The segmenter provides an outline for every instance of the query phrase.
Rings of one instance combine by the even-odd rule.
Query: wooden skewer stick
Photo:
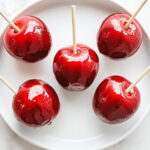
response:
[[[15,95],[17,93],[15,89],[5,80],[2,76],[0,76],[0,80],[13,92]]]
[[[18,32],[20,32],[20,30],[13,22],[8,19],[8,17],[6,17],[0,10],[0,14],[12,27]]]
[[[74,54],[77,54],[77,50],[76,37],[76,6],[74,5],[72,5],[72,21],[73,35],[73,48],[74,52],[73,50]]]
[[[134,19],[142,8],[147,1],[148,0],[144,0],[143,2],[133,15],[131,17],[125,26],[126,30],[128,28],[130,24]]]
[[[129,86],[125,91],[127,93],[135,86],[136,86],[137,83],[150,71],[150,66],[148,66],[142,74]]]

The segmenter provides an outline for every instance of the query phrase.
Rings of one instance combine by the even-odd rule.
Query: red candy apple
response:
[[[49,32],[47,28],[43,22],[38,18],[31,16],[26,16],[18,18],[15,22],[16,26],[21,30],[18,32],[11,26],[6,30],[4,37],[4,43],[7,50],[12,56],[18,59],[23,60],[27,62],[35,62],[40,60],[46,57],[48,54],[50,50],[51,46],[51,37]]]
[[[135,113],[139,106],[140,102],[140,95],[139,90],[135,87],[133,87],[133,89],[127,93],[125,91],[129,86],[131,83],[126,79],[120,76],[111,76],[102,81],[100,85],[98,87],[95,93],[93,100],[93,106],[94,110],[98,117],[104,121],[104,122],[112,124],[119,123],[120,123],[128,119]]]
[[[99,60],[97,54],[90,48],[82,44],[77,44],[77,54],[74,54],[73,51],[73,46],[63,48],[58,51],[54,59],[53,66],[53,71],[57,80],[61,86],[68,90],[77,91],[83,90],[90,86],[97,74],[99,67]]]
[[[97,40],[97,44],[100,52],[106,56],[111,57],[109,58],[115,59],[126,58],[132,55],[137,51],[141,44],[142,39],[142,35],[140,27],[136,21],[132,21],[128,28],[125,28],[126,23],[127,23],[130,18],[131,17],[125,14],[113,14],[106,18],[102,24],[99,30]]]
[[[48,124],[50,124],[54,118],[55,118],[59,111],[60,105],[58,97],[56,93],[53,89],[52,87],[51,87],[43,81],[35,79],[33,80],[31,80],[27,81],[20,86],[18,93],[14,96],[13,105],[13,109],[17,119],[26,124],[30,126],[37,127],[42,126]]]

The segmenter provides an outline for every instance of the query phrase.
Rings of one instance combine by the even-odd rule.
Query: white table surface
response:
[[[104,150],[150,150],[150,113],[149,113],[144,120],[136,130],[124,140],[112,147]],[[0,150],[44,150],[28,143],[20,138],[10,130],[6,123],[3,120],[1,116],[0,117]],[[0,10],[2,10],[6,15],[11,17],[13,13],[18,11],[19,10],[24,6],[35,0],[0,0]],[[141,23],[145,29],[148,35],[150,36],[150,26],[149,21],[150,23],[150,17],[147,16],[150,14],[150,0],[148,2],[144,8],[141,12],[137,17],[137,18]],[[142,1],[143,0],[115,0],[113,1],[117,2],[122,5],[132,13],[134,12],[134,11]],[[3,27],[6,23],[0,16],[0,31],[2,31]]]

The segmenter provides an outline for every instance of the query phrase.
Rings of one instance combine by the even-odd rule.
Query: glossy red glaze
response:
[[[104,122],[112,124],[119,123],[120,123],[128,119],[135,113],[139,106],[140,102],[140,95],[139,90],[135,87],[127,94],[125,91],[127,88],[131,83],[126,79],[120,76],[111,76],[102,81],[100,85],[98,87],[95,93],[93,100],[93,106],[94,110],[98,117],[104,121]]]
[[[128,57],[132,55],[137,51],[141,44],[142,38],[142,33],[140,27],[136,21],[135,20],[130,24],[128,29],[125,29],[125,25],[128,21],[130,17],[131,16],[129,16],[125,14],[113,14],[106,18],[102,24],[99,30],[97,40],[97,44],[100,52],[105,55],[113,59],[127,58]]]
[[[13,105],[13,109],[17,119],[26,124],[30,126],[37,127],[42,126],[48,124],[50,124],[54,118],[55,118],[59,111],[60,105],[58,97],[56,93],[53,88],[43,81],[35,79],[33,80],[31,80],[27,81],[21,85],[19,89],[17,94],[14,96]]]
[[[29,62],[35,62],[40,60],[46,57],[48,54],[50,50],[51,46],[51,37],[49,32],[47,28],[43,22],[38,18],[31,16],[25,16],[18,18],[15,22],[15,24],[19,27],[21,31],[19,32],[15,31],[15,29],[11,26],[7,29],[4,35],[4,43],[7,50],[12,56],[18,59],[23,60]]]
[[[61,86],[68,90],[77,91],[83,90],[90,86],[95,78],[97,74],[99,67],[99,60],[97,54],[90,48],[82,44],[77,44],[77,54],[74,54],[73,51],[73,46],[63,48],[59,50],[56,54],[53,64],[53,71],[57,80]]]

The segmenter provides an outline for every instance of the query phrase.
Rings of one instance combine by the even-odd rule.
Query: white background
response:
[[[129,136],[126,139],[114,146],[104,150],[150,150],[150,112],[147,116],[137,129]],[[7,125],[0,116],[0,150],[44,150],[42,149],[34,146],[28,143],[21,139],[11,131]],[[35,0],[0,0],[0,10],[2,10],[6,15],[11,17],[12,14],[16,12],[29,3]],[[148,1],[146,5],[137,17],[137,18],[141,23],[145,29],[148,35],[150,36],[150,26],[149,21],[150,23],[150,17],[147,15],[150,14],[150,1]],[[132,13],[133,13],[135,9],[139,6],[142,1],[143,0],[113,0],[116,2],[120,4],[130,11]],[[0,31],[2,31],[3,27],[6,23],[0,16]]]

